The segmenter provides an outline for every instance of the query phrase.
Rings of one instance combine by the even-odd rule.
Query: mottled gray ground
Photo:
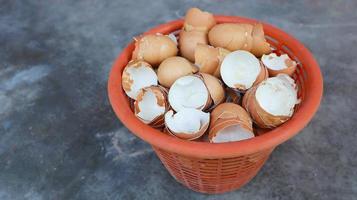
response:
[[[105,1],[95,0],[81,1],[67,0],[9,1],[0,0],[0,200],[31,199],[36,200],[59,199],[254,199],[354,199],[357,195],[357,117],[355,109],[357,105],[357,26],[356,1],[321,1],[244,1],[147,1],[143,0],[127,1]],[[324,77],[324,97],[319,111],[310,124],[298,136],[278,147],[256,178],[240,190],[222,195],[209,196],[196,193],[185,188],[172,179],[147,144],[132,135],[116,118],[109,104],[106,89],[107,78],[112,62],[124,46],[134,36],[153,26],[183,16],[186,9],[195,5],[213,12],[229,15],[242,15],[263,20],[282,28],[295,36],[310,48],[320,64]]]

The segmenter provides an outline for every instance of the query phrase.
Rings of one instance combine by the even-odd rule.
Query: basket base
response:
[[[246,155],[234,158],[212,159],[205,159],[189,158],[163,151],[163,150],[153,147],[157,155],[165,167],[174,178],[180,183],[192,190],[200,193],[213,194],[219,194],[236,190],[247,184],[250,180],[254,178],[269,157],[273,149],[268,150],[249,155]]]

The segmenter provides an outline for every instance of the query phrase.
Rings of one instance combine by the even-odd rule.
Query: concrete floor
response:
[[[209,1],[185,1],[167,0],[147,1],[142,0],[128,1],[102,1],[98,0],[78,1],[69,0],[31,1],[0,0],[0,200],[32,199],[36,200],[59,199],[251,199],[331,199],[351,200],[357,197],[357,115],[355,111],[357,104],[357,16],[356,11],[357,1],[316,0],[306,1]],[[299,135],[278,147],[256,178],[240,190],[226,194],[210,196],[196,193],[185,188],[171,178],[149,146],[131,134],[116,118],[108,102],[106,88],[107,78],[112,62],[124,46],[135,36],[151,27],[183,16],[186,9],[192,6],[198,6],[213,12],[228,15],[240,15],[260,19],[282,28],[302,41],[313,53],[320,64],[324,78],[324,97],[320,108],[314,119]]]

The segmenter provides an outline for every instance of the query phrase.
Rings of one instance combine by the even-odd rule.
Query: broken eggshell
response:
[[[142,88],[158,84],[158,78],[155,72],[152,68],[150,64],[144,61],[138,60],[134,61],[130,61],[126,67],[124,68],[122,76],[122,86],[124,90],[127,95],[128,96],[133,99],[136,99],[139,92]]]
[[[172,110],[168,111],[165,115],[165,123],[167,132],[179,138],[189,140],[193,140],[198,138],[202,136],[208,128],[210,119],[210,114],[196,109],[184,108],[176,113]]]
[[[217,78],[212,75],[204,73],[203,73],[198,74],[202,77],[205,84],[209,92],[210,96],[213,101],[213,107],[214,107],[221,103],[225,100],[225,91],[222,82]]]
[[[185,31],[198,31],[207,33],[216,23],[214,16],[211,13],[203,11],[197,8],[190,8],[187,12],[185,17],[184,28]]]
[[[165,59],[169,57],[176,56],[178,52],[177,44],[178,43],[173,40],[172,36],[163,35],[158,33],[156,34],[145,35],[137,38],[133,38],[136,40],[135,44],[135,48],[132,55],[132,59],[143,60],[149,63],[153,66],[157,66]]]
[[[270,76],[272,77],[282,73],[292,76],[296,69],[297,63],[291,59],[290,58],[287,54],[283,54],[279,56],[277,54],[273,53],[270,54],[262,56],[261,61],[268,70]]]
[[[143,122],[155,128],[163,127],[164,123],[164,114],[168,111],[170,107],[167,100],[167,93],[166,89],[160,86],[149,86],[141,89],[137,97],[137,99],[134,103],[134,112],[137,117]]]
[[[251,116],[254,122],[261,128],[274,128],[282,124],[291,118],[293,114],[295,105],[299,103],[297,96],[297,91],[296,86],[292,78],[285,74],[280,74],[275,77],[269,78],[258,85],[248,90],[244,96],[242,104]]]
[[[197,75],[188,75],[179,78],[174,82],[169,91],[168,98],[170,104],[173,109],[177,112],[183,109],[188,108],[192,108],[200,110],[204,110],[210,107],[212,103],[212,99],[211,98],[208,90],[201,76]]]
[[[240,106],[236,104],[232,103],[224,103],[217,106],[211,113],[211,118],[209,132],[209,138],[210,142],[215,143],[238,141],[250,138],[254,136],[252,125],[252,121],[248,113]]]
[[[170,57],[166,59],[159,65],[157,73],[158,77],[158,80],[161,85],[167,88],[170,88],[173,83],[179,78],[183,76],[189,75],[197,72],[198,71],[197,67],[192,64],[186,59],[182,57],[176,56],[172,57]]]
[[[251,25],[253,24],[233,23],[223,23],[215,25],[209,32],[208,35],[209,43],[213,46],[218,47],[222,47],[226,49],[231,51],[240,50],[244,50],[249,51],[255,55],[255,56],[260,57],[264,54],[271,52],[270,44],[265,40],[264,33],[262,24],[257,24]]]
[[[242,50],[238,50],[228,54],[224,59],[221,66],[220,71],[223,82],[229,87],[239,90],[243,92],[264,80],[268,77],[268,73],[266,69],[254,55],[247,51]]]
[[[197,44],[208,44],[207,35],[205,32],[195,31],[189,31],[181,30],[179,34],[179,47],[181,55],[187,59],[192,62],[194,62],[195,56],[195,49]]]

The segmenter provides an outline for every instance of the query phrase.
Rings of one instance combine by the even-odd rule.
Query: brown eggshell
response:
[[[208,32],[216,23],[214,16],[210,13],[209,12],[205,12],[197,8],[190,8],[187,12],[185,18],[184,26],[184,30],[189,31],[195,31]]]
[[[159,66],[157,71],[158,79],[159,83],[163,86],[169,88],[170,88],[173,83],[179,78],[183,76],[189,75],[197,72],[198,68],[192,64],[186,59],[182,57],[176,56],[172,57],[170,57],[164,60]]]
[[[197,45],[194,52],[195,58],[195,65],[199,67],[199,71],[205,73],[210,74],[214,74],[217,69],[219,65],[219,50],[209,45],[201,44],[197,44]]]
[[[206,125],[202,126],[200,130],[196,133],[192,134],[180,133],[176,133],[172,131],[166,126],[166,128],[167,132],[176,137],[181,138],[179,139],[190,140],[194,140],[199,138],[207,131],[209,124],[208,122]]]
[[[128,67],[132,67],[137,68],[143,66],[149,67],[152,68],[152,66],[148,63],[142,60],[131,60],[127,65],[124,70],[122,76],[122,84],[123,90],[127,92],[131,91],[131,87],[133,83],[133,81],[130,76],[130,74],[126,72],[126,70]]]
[[[156,128],[162,128],[164,124],[164,115],[170,108],[170,106],[167,99],[167,93],[166,89],[160,86],[151,86],[141,89],[137,97],[137,99],[133,104],[133,110],[136,117],[140,119],[140,117],[136,115],[140,112],[139,104],[140,100],[141,102],[146,91],[147,90],[149,89],[154,92],[155,95],[158,101],[159,102],[157,102],[159,106],[164,106],[165,108],[165,113],[161,114],[163,115],[158,116],[148,123],[148,125],[153,127]]]
[[[216,136],[218,132],[226,128],[231,126],[238,125],[250,132],[252,132],[254,134],[252,129],[247,126],[240,121],[239,120],[227,119],[229,120],[225,120],[220,123],[216,123],[218,124],[212,128],[210,128],[209,132],[208,137],[211,143],[212,141],[213,143],[212,139]]]
[[[135,43],[135,48],[132,55],[132,59],[143,60],[149,63],[154,66],[158,66],[163,60],[169,57],[176,56],[178,52],[178,49],[176,43],[171,39],[167,36],[159,34],[149,34],[151,35],[147,35],[137,38],[137,40]]]
[[[195,49],[197,44],[208,44],[207,36],[205,32],[195,31],[189,31],[181,30],[179,36],[179,47],[181,55],[187,59],[192,62],[194,62],[195,56]]]
[[[246,25],[239,24],[235,23],[221,23],[223,24],[218,24],[213,27],[209,32],[208,34],[209,42],[212,46],[217,47],[221,47],[231,51],[242,49],[248,46],[247,41],[247,35],[249,34],[247,31]]]
[[[251,116],[255,124],[256,124],[261,128],[270,128],[268,129],[274,128],[280,125],[290,119],[290,117],[286,116],[276,116],[272,115],[267,112],[262,108],[261,107],[257,101],[255,95],[256,89],[257,91],[258,86],[256,86],[249,89],[244,96],[242,104],[243,106],[248,112]]]
[[[260,57],[264,54],[268,54],[272,51],[270,45],[266,40],[264,36],[264,34],[263,25],[260,23],[254,25],[252,34],[253,40],[253,44],[251,50],[250,50],[255,56]]]
[[[260,66],[261,68],[260,72],[257,77],[254,83],[253,82],[253,86],[257,85],[268,78],[269,76],[269,74],[267,68],[261,63],[263,62],[260,62]]]
[[[228,50],[220,47],[215,48],[218,50],[218,56],[219,64],[217,68],[216,69],[216,70],[213,75],[218,78],[221,78],[220,72],[220,68],[223,61],[227,54],[228,56],[228,54],[232,52]]]
[[[215,77],[209,74],[203,73],[201,73],[201,75],[207,88],[212,99],[214,104],[217,105],[224,101],[225,99],[225,91],[223,87],[223,85],[221,81]]]
[[[269,73],[270,78],[271,77],[274,77],[278,75],[279,74],[286,74],[290,76],[292,76],[296,70],[296,62],[294,65],[294,62],[290,59],[285,61],[287,62],[286,63],[288,67],[284,69],[278,70],[271,69],[267,67],[266,67]]]
[[[249,115],[246,110],[245,110],[240,106],[236,104],[232,103],[223,103],[219,105],[211,112],[210,126],[212,127],[220,122],[217,120],[221,120],[236,119],[240,121],[244,124],[251,129],[252,129],[252,121]]]

